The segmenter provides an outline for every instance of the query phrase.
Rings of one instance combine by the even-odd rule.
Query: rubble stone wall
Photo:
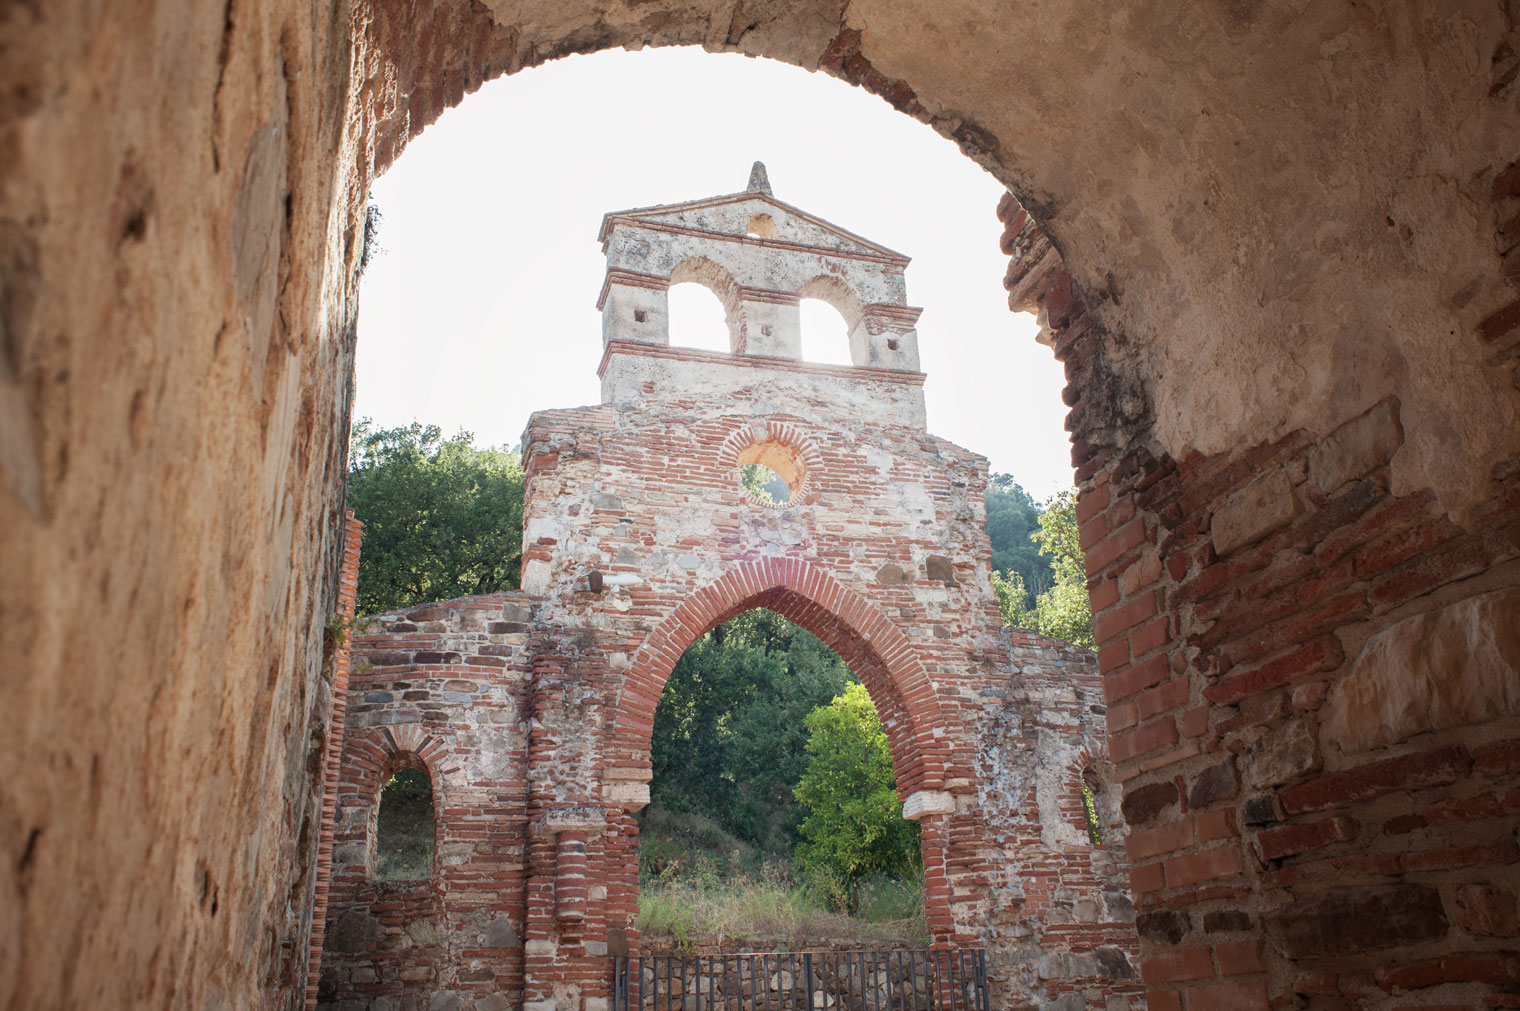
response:
[[[1407,439],[1401,401],[1387,398],[1321,437],[1301,430],[1230,453],[1175,459],[1130,431],[1122,442],[1102,425],[1112,406],[1096,386],[1111,339],[1089,316],[1053,250],[1011,197],[1002,205],[1012,305],[1040,311],[1046,338],[1066,365],[1080,494],[1078,505],[1116,780],[1120,789],[1150,1009],[1313,1007],[1506,1006],[1519,986],[1520,662],[1520,467],[1495,468],[1489,496],[1463,526],[1448,518],[1432,492],[1399,493],[1388,464]],[[1488,366],[1514,374],[1515,319],[1463,338],[1496,348]],[[1518,172],[1496,182],[1495,197],[1506,207]]]
[[[1170,515],[1123,494],[1201,453],[1216,501],[1253,480],[1252,458],[1290,461],[1287,437],[1316,444],[1379,404],[1396,400],[1403,443],[1387,463],[1388,501],[1436,503],[1401,530],[1445,539],[1399,565],[1450,567],[1451,581],[1369,619],[1378,632],[1424,608],[1435,628],[1493,628],[1487,604],[1440,619],[1443,606],[1516,584],[1504,550],[1471,546],[1507,537],[1520,402],[1515,385],[1515,106],[1520,55],[1513,5],[1467,0],[1376,6],[1286,3],[1192,5],[1137,18],[1131,8],[866,0],[844,4],[671,0],[622,5],[561,0],[218,4],[12,3],[0,19],[0,331],[0,515],[2,703],[18,731],[0,744],[1,785],[0,960],[0,1003],[26,1007],[105,1006],[296,1007],[302,996],[329,705],[323,631],[337,611],[345,440],[366,192],[411,138],[487,79],[571,53],[680,43],[774,58],[850,80],[932,126],[1019,193],[1067,258],[1047,306],[1071,370],[1072,425],[1091,496],[1108,473],[1115,531],[1138,516],[1147,538],[1212,521],[1213,505],[1181,492]],[[1370,1006],[1408,999],[1369,988],[1356,953],[1345,972]],[[1175,644],[1182,633],[1173,582],[1155,603]],[[1100,335],[1081,341],[1067,310],[1081,299]],[[1268,974],[1282,1000],[1298,985],[1282,967]],[[1464,778],[1421,797],[1462,799]],[[77,635],[80,614],[112,635]]]
[[[521,1005],[528,729],[524,714],[532,684],[528,602],[521,595],[505,593],[453,601],[367,619],[355,642],[336,819],[320,999],[324,1007],[395,1009],[398,995],[464,990],[481,994],[477,1011],[499,1011]],[[425,769],[432,786],[435,834],[433,871],[425,881],[380,881],[376,877],[375,833],[380,791],[393,772],[406,767]]]
[[[336,854],[352,906],[341,906],[336,874],[328,930],[343,939],[342,917],[381,915],[389,888],[369,882],[362,844],[393,735],[425,731],[440,756],[440,840],[449,839],[458,793],[484,776],[452,753],[457,740],[490,752],[490,734],[512,734],[513,764],[489,770],[491,795],[518,805],[500,830],[513,858],[494,874],[482,856],[454,866],[445,840],[430,887],[442,909],[407,909],[458,930],[452,903],[475,903],[509,919],[522,949],[483,957],[470,939],[438,951],[406,944],[406,925],[396,917],[341,950],[329,943],[326,994],[334,1006],[368,1008],[397,994],[446,994],[478,1004],[501,997],[535,1009],[596,1009],[608,998],[611,954],[639,951],[636,811],[648,802],[649,739],[663,682],[687,645],[725,618],[761,605],[800,623],[838,651],[871,691],[886,726],[907,814],[921,822],[930,929],[940,946],[989,946],[999,1001],[1043,1005],[1068,993],[1091,994],[1094,1007],[1138,991],[1120,831],[1095,848],[1088,836],[1080,786],[1085,772],[1111,797],[1094,655],[1003,627],[988,577],[990,550],[985,531],[986,460],[881,412],[861,411],[859,386],[875,384],[871,368],[809,375],[778,398],[766,369],[737,356],[709,355],[687,379],[713,374],[720,393],[689,381],[685,395],[535,414],[525,434],[524,591],[505,604],[521,624],[500,617],[504,598],[470,598],[381,618],[357,648],[369,668],[355,678],[344,781],[353,783]],[[785,505],[757,501],[739,483],[735,462],[745,446],[793,446],[806,467],[806,494]],[[499,730],[481,725],[485,717],[515,721]],[[473,678],[495,688],[464,694]]]

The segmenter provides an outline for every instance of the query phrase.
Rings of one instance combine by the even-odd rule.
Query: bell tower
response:
[[[847,322],[852,369],[918,373],[916,322],[921,310],[907,305],[904,271],[910,259],[774,197],[764,164],[756,161],[745,191],[686,202],[620,211],[605,215],[599,236],[608,263],[598,305],[602,313],[604,402],[610,402],[628,371],[648,371],[629,360],[672,357],[655,349],[671,349],[667,294],[670,284],[695,281],[714,291],[724,308],[729,340],[728,356],[690,350],[684,354],[705,356],[708,365],[741,368],[780,362],[801,363],[799,300],[816,297],[832,305]]]

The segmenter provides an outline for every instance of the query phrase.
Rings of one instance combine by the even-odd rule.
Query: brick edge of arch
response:
[[[371,730],[351,744],[352,759],[344,763],[356,771],[352,784],[360,789],[362,796],[377,797],[388,769],[396,766],[407,767],[413,765],[404,759],[411,758],[427,773],[435,799],[441,796],[443,773],[453,770],[443,765],[449,753],[443,743],[415,724],[400,724]]]
[[[700,636],[722,622],[756,607],[773,609],[819,637],[845,659],[868,689],[881,714],[893,759],[900,797],[928,791],[943,791],[952,762],[950,735],[936,736],[933,731],[951,725],[914,645],[878,607],[815,565],[796,558],[767,558],[740,563],[715,581],[693,591],[648,636],[636,652],[610,722],[609,770],[647,771],[655,711],[667,679],[682,654]]]

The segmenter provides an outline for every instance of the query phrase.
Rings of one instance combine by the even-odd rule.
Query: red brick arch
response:
[[[346,786],[371,802],[377,798],[387,776],[403,768],[420,768],[428,775],[435,798],[435,809],[443,790],[442,784],[443,774],[453,769],[443,766],[449,752],[442,743],[414,723],[377,728],[357,740],[350,739],[349,754],[343,764],[353,771]]]
[[[377,856],[377,840],[373,835],[374,821],[382,789],[391,774],[405,768],[419,768],[428,775],[432,791],[434,842],[434,867],[429,879],[436,879],[443,838],[443,802],[445,798],[444,773],[454,771],[453,765],[445,766],[450,753],[442,743],[415,723],[376,728],[356,740],[350,737],[349,750],[344,765],[350,771],[342,788],[370,808],[370,823],[364,834],[369,873],[373,873]]]
[[[697,638],[723,621],[759,606],[775,611],[811,632],[837,652],[865,685],[877,707],[889,740],[900,796],[927,789],[941,789],[954,760],[950,720],[913,645],[878,607],[813,564],[799,559],[769,558],[740,563],[718,580],[693,592],[650,634],[636,654],[620,694],[611,727],[610,766],[647,768],[655,708],[676,661]]]

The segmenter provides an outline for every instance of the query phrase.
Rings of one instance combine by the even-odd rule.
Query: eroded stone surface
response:
[[[1518,151],[1511,14],[1478,0],[1378,8],[1272,2],[1151,11],[870,0],[830,4],[457,2],[338,7],[140,3],[130,7],[62,1],[12,6],[0,28],[0,232],[6,257],[0,439],[4,703],[18,731],[3,742],[6,871],[0,892],[0,1004],[293,1004],[306,905],[315,810],[314,730],[324,725],[320,631],[332,612],[350,346],[364,201],[370,179],[427,123],[484,79],[574,51],[683,42],[768,56],[858,81],[951,138],[1019,191],[1069,259],[1044,307],[1049,322],[1069,323],[1087,299],[1104,326],[1102,349],[1069,360],[1083,412],[1072,420],[1079,445],[1125,447],[1127,474],[1156,460],[1247,454],[1299,429],[1316,440],[1393,394],[1406,438],[1390,462],[1398,499],[1497,529],[1489,482],[1514,473],[1517,392],[1510,358],[1517,311],[1498,224],[1516,214],[1507,169]],[[277,308],[267,333],[249,333],[236,276],[233,233],[246,150],[284,106],[289,110]],[[1372,591],[1378,607],[1484,571],[1503,550],[1459,544],[1454,554],[1417,560]],[[1178,579],[1211,563],[1175,553]],[[79,613],[111,635],[74,635]]]
[[[1048,1003],[1077,988],[1105,995],[1139,993],[1120,823],[1102,741],[1105,720],[1092,653],[1003,626],[987,574],[986,461],[925,431],[918,373],[861,357],[857,366],[813,368],[763,342],[754,353],[691,353],[663,342],[659,277],[630,278],[628,248],[637,244],[642,265],[677,274],[689,262],[726,263],[736,283],[758,269],[807,287],[815,270],[849,280],[865,242],[789,205],[742,196],[667,206],[650,215],[610,215],[603,237],[609,260],[604,315],[603,405],[534,414],[525,435],[524,590],[430,604],[379,617],[356,641],[363,669],[351,695],[332,883],[332,917],[374,910],[381,930],[365,951],[330,950],[324,965],[323,1002],[385,999],[399,977],[409,998],[446,992],[573,1008],[602,999],[609,950],[637,953],[637,810],[649,800],[649,732],[665,678],[684,649],[713,624],[760,605],[793,619],[834,647],[868,687],[883,719],[905,816],[921,825],[929,928],[939,944],[987,946],[994,1005]],[[374,881],[375,803],[388,769],[421,763],[435,782],[440,839],[432,879],[403,887]],[[728,302],[733,332],[749,345],[760,307],[787,306],[796,291],[743,292]],[[738,467],[765,461],[791,486],[786,501],[763,500],[742,489]],[[863,318],[891,316],[904,298],[896,262],[872,252],[871,271],[886,273],[886,301],[862,308]],[[527,939],[476,967],[482,932]],[[748,243],[756,209],[773,210],[773,246]],[[1084,780],[1096,791],[1102,844],[1093,845],[1082,793]]]
[[[1435,612],[1410,617],[1377,634],[1364,645],[1349,674],[1332,692],[1328,706],[1338,745],[1347,751],[1362,751],[1400,741],[1422,731],[1473,724],[1520,710],[1520,589],[1506,589],[1468,598]]]

